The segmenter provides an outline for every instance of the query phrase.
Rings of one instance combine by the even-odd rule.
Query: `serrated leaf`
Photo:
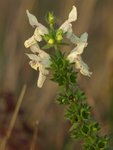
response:
[[[76,75],[72,73],[70,76],[70,80],[72,83],[76,83]]]

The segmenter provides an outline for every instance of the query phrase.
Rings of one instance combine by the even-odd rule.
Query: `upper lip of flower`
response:
[[[72,55],[73,56],[81,55],[83,53],[84,49],[87,45],[87,41],[88,35],[86,32],[82,34],[80,38],[75,35],[72,33],[73,34],[69,36],[71,37],[68,37],[76,46],[70,53],[68,57]]]
[[[33,27],[37,27],[36,28],[32,37],[34,38],[34,41],[36,41],[40,42],[42,39],[41,35],[42,37],[44,34],[48,34],[48,30],[45,26],[38,22],[37,18],[27,10],[26,11],[30,25]],[[25,45],[26,47],[26,44]]]
[[[62,29],[64,32],[65,33],[69,31],[70,30],[72,30],[72,26],[71,22],[73,22],[77,20],[77,10],[75,6],[74,5],[70,13],[69,14],[68,19],[61,25],[59,29]]]

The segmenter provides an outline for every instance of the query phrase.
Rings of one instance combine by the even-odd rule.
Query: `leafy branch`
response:
[[[68,106],[65,115],[68,120],[70,120],[70,121],[72,125],[70,129],[71,136],[76,139],[81,140],[82,138],[84,150],[107,150],[108,142],[109,138],[106,136],[101,136],[99,135],[100,127],[98,123],[92,118],[91,113],[91,107],[87,104],[86,99],[85,93],[81,90],[80,89],[77,83],[77,72],[74,71],[73,68],[62,53],[59,53],[59,55],[55,55],[53,56],[51,61],[52,61],[51,69],[54,71],[52,80],[59,84],[60,87],[62,87],[60,92],[57,98],[57,101],[59,104]]]

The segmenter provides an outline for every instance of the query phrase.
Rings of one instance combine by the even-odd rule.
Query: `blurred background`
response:
[[[88,64],[93,74],[91,78],[84,77],[80,75],[79,78],[79,83],[81,87],[86,93],[88,98],[87,101],[92,107],[92,113],[99,122],[102,127],[101,132],[103,134],[110,134],[111,138],[111,145],[113,146],[113,98],[113,20],[112,16],[113,12],[113,0],[63,0],[15,0],[0,0],[0,86],[0,139],[1,141],[7,131],[8,125],[14,110],[19,95],[24,84],[27,84],[27,88],[15,126],[7,145],[8,150],[29,150],[30,148],[34,128],[34,124],[37,120],[39,121],[38,130],[38,136],[36,142],[36,150],[81,150],[81,144],[71,139],[68,132],[70,124],[64,119],[65,107],[56,104],[55,99],[58,89],[58,85],[47,79],[44,85],[41,89],[37,88],[36,84],[38,76],[38,73],[31,68],[28,63],[29,59],[24,54],[30,50],[24,48],[24,41],[30,37],[33,33],[34,29],[29,25],[27,16],[25,10],[27,9],[36,16],[40,22],[46,25],[44,18],[46,13],[53,10],[57,18],[57,24],[60,25],[66,20],[73,4],[77,7],[78,15],[78,19],[73,25],[73,29],[77,36],[84,32],[88,32],[89,36],[88,41],[88,46],[85,50],[83,56],[84,61]]]

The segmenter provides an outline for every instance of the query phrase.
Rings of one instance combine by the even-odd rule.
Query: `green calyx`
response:
[[[47,44],[42,48],[45,49],[45,48],[48,49],[51,47],[54,47],[56,45],[57,46],[58,45],[62,45],[63,43],[62,42],[64,38],[64,36],[63,31],[59,29],[57,30],[56,31],[53,27],[52,30],[50,27],[49,34],[44,35],[43,38]]]

